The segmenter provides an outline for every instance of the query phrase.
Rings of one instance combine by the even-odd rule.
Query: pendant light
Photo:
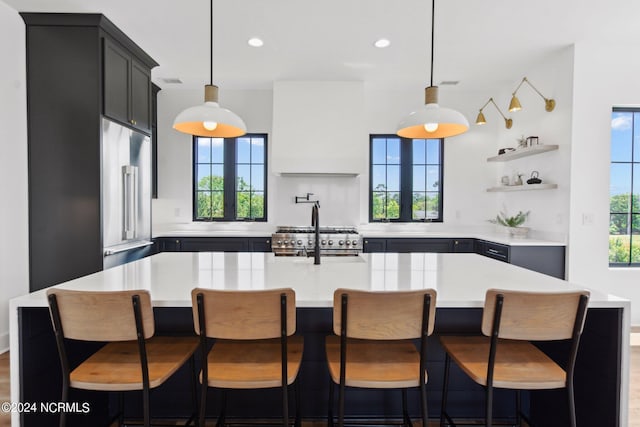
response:
[[[174,121],[173,128],[180,132],[203,137],[235,137],[244,135],[246,132],[246,126],[244,122],[238,115],[227,109],[220,107],[218,103],[218,86],[213,85],[213,0],[211,0],[210,9],[210,41],[211,45],[210,70],[210,83],[205,88],[204,104],[188,108],[179,113]]]
[[[407,138],[442,138],[449,137],[461,134],[468,130],[469,124],[466,118],[460,113],[452,109],[442,107],[438,105],[438,87],[433,85],[434,51],[434,30],[435,0],[432,0],[431,27],[431,67],[430,86],[425,89],[425,105],[422,107],[412,112],[403,120],[398,125],[397,135]]]

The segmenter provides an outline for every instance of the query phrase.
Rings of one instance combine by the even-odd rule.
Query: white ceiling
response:
[[[404,85],[422,87],[429,83],[430,0],[214,0],[214,83],[226,88],[270,88],[274,80],[360,80],[381,85]],[[460,80],[458,88],[466,90],[508,86],[516,82],[544,56],[578,41],[595,38],[640,43],[640,0],[436,0],[436,19],[434,84],[438,84],[443,80]],[[161,65],[153,70],[153,80],[163,88],[178,87],[163,82],[163,78],[180,78],[186,88],[200,87],[209,81],[209,0],[1,0],[18,11],[103,13]],[[258,49],[249,47],[245,41],[254,36],[262,38],[266,45]],[[372,44],[379,37],[391,39],[391,47],[377,50]]]

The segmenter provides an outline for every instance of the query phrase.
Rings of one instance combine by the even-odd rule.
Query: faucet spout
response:
[[[314,252],[314,264],[319,266],[320,262],[320,237],[319,228],[320,230],[319,223],[319,203],[317,202],[313,204],[312,211],[312,225],[315,229]]]

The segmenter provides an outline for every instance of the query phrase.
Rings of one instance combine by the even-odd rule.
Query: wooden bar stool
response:
[[[197,337],[167,337],[155,336],[154,318],[149,291],[135,290],[109,292],[77,291],[52,288],[47,291],[51,316],[62,368],[62,401],[67,403],[70,388],[101,391],[123,391],[141,390],[143,394],[143,422],[146,427],[150,427],[150,390],[161,385],[173,374],[188,361],[193,364],[193,355],[198,346]],[[65,339],[108,343],[72,370],[69,364]],[[60,413],[60,427],[66,426],[65,412]],[[196,402],[194,390],[193,401],[196,414]],[[121,412],[119,422],[123,421]],[[194,419],[193,415],[187,425]]]
[[[226,389],[259,389],[280,387],[282,394],[282,426],[287,427],[289,423],[288,385],[294,385],[296,396],[295,403],[296,407],[295,426],[300,427],[300,401],[298,387],[295,383],[301,365],[303,349],[303,338],[295,335],[296,326],[295,292],[291,289],[278,289],[259,291],[228,291],[196,288],[192,290],[193,316],[196,333],[200,334],[200,347],[203,361],[201,375],[200,426],[205,426],[206,399],[208,386],[222,389],[223,402],[217,426],[223,426],[226,418]],[[208,351],[207,338],[216,338],[212,348]]]
[[[517,403],[516,422],[521,425],[520,390],[567,389],[570,426],[576,427],[573,381],[573,377],[580,337],[584,324],[590,292],[584,291],[553,293],[535,293],[491,289],[487,291],[482,320],[482,336],[441,336],[440,340],[446,352],[441,419],[440,426],[456,425],[446,411],[449,369],[451,358],[474,381],[484,387],[486,392],[485,426],[492,427],[493,388],[517,389]],[[571,340],[567,364],[564,369],[529,341],[549,341],[553,340]]]
[[[402,388],[403,421],[406,426],[412,425],[407,408],[407,388],[419,387],[421,411],[423,426],[427,427],[428,415],[426,393],[427,374],[426,369],[427,338],[434,331],[436,291],[431,289],[413,291],[373,292],[338,288],[334,293],[333,316],[333,327],[335,335],[326,337],[326,354],[331,381],[330,388],[328,422],[333,427],[334,384],[338,385],[338,426],[343,427],[345,387],[353,387],[379,389]],[[420,339],[420,351],[416,349],[413,339]]]

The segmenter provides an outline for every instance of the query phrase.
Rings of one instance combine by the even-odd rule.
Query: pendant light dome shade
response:
[[[462,114],[455,110],[439,106],[437,102],[438,100],[437,87],[431,86],[425,89],[425,105],[409,114],[406,118],[399,123],[397,131],[397,135],[405,138],[422,139],[434,139],[455,136],[463,133],[467,131],[469,127],[468,120]]]
[[[205,85],[205,102],[201,105],[187,108],[177,115],[174,121],[173,128],[181,132],[197,136],[206,137],[235,137],[244,135],[246,132],[246,126],[243,120],[237,115],[231,111],[219,106],[217,97],[218,87],[213,85]]]
[[[213,0],[210,0],[210,83],[205,88],[204,104],[188,108],[179,113],[175,119],[172,127],[177,131],[195,136],[228,138],[241,136],[246,133],[246,126],[244,122],[238,115],[227,109],[220,107],[218,103],[218,86],[213,84]]]
[[[466,118],[460,113],[452,109],[441,107],[438,104],[438,87],[433,85],[434,54],[435,16],[435,0],[432,0],[431,21],[431,44],[430,67],[430,86],[425,89],[425,105],[417,110],[413,111],[403,120],[399,123],[396,134],[401,137],[418,139],[431,138],[435,139],[455,136],[466,132],[469,128],[469,124]]]

